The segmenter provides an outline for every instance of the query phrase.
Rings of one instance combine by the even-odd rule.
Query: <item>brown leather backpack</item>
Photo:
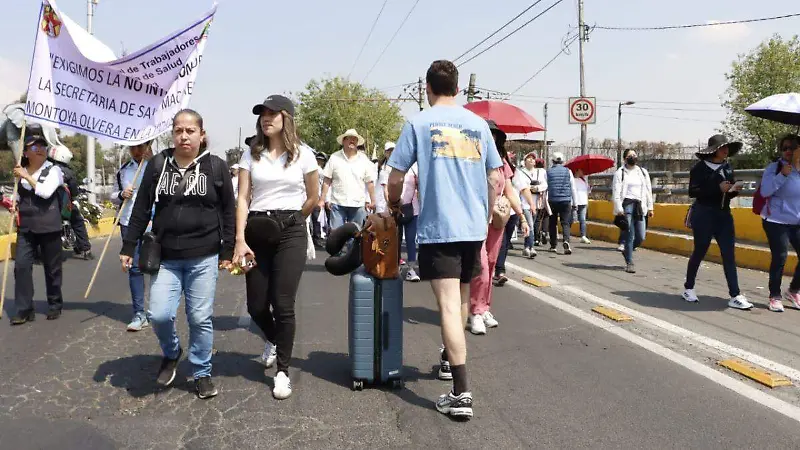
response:
[[[388,213],[381,213],[369,215],[361,232],[362,246],[362,258],[366,271],[377,279],[393,279],[399,277],[399,251],[400,247],[398,230],[395,218]]]

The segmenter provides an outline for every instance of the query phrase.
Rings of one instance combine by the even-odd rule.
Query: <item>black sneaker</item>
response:
[[[11,321],[11,325],[21,325],[27,322],[33,322],[35,319],[35,312],[32,310],[28,310],[30,311],[19,312],[12,317]]]
[[[572,254],[572,250],[570,246],[570,244],[565,242],[564,244],[563,242],[564,254],[566,255],[570,255]]]
[[[473,403],[472,394],[468,392],[462,393],[456,397],[451,390],[448,394],[440,396],[436,403],[436,407],[439,412],[461,419],[469,419],[473,417]]]
[[[174,359],[164,358],[162,360],[161,366],[158,373],[157,382],[160,386],[167,387],[171,385],[176,377],[177,367],[182,355],[182,349],[179,349],[178,357]]]
[[[61,315],[62,312],[61,309],[52,309],[47,312],[46,316],[46,320],[54,320],[58,319]]]
[[[195,380],[195,387],[198,398],[203,399],[211,398],[218,395],[218,390],[214,385],[210,376],[206,376]]]
[[[75,256],[80,259],[88,260],[92,260],[95,258],[90,250],[86,251],[83,251],[75,252]]]
[[[504,286],[508,280],[508,277],[504,274],[506,273],[499,273],[501,274],[497,274],[494,278],[495,283],[494,284],[495,286],[500,287]]]

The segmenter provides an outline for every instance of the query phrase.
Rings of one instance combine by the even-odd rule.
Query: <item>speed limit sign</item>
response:
[[[569,100],[569,124],[596,124],[596,98],[592,97],[571,97]]]

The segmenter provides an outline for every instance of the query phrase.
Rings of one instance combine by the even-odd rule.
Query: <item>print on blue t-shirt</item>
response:
[[[417,239],[420,244],[484,241],[487,236],[489,215],[487,174],[489,170],[503,166],[488,125],[484,119],[458,105],[450,106],[435,106],[421,113],[405,124],[395,149],[388,162],[389,166],[405,172],[416,162],[419,169],[419,193],[420,213],[418,219]]]

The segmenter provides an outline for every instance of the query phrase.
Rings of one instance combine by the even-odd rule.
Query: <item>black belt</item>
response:
[[[300,210],[269,210],[265,211],[250,211],[248,217],[269,216],[280,218],[288,217],[298,212]]]

